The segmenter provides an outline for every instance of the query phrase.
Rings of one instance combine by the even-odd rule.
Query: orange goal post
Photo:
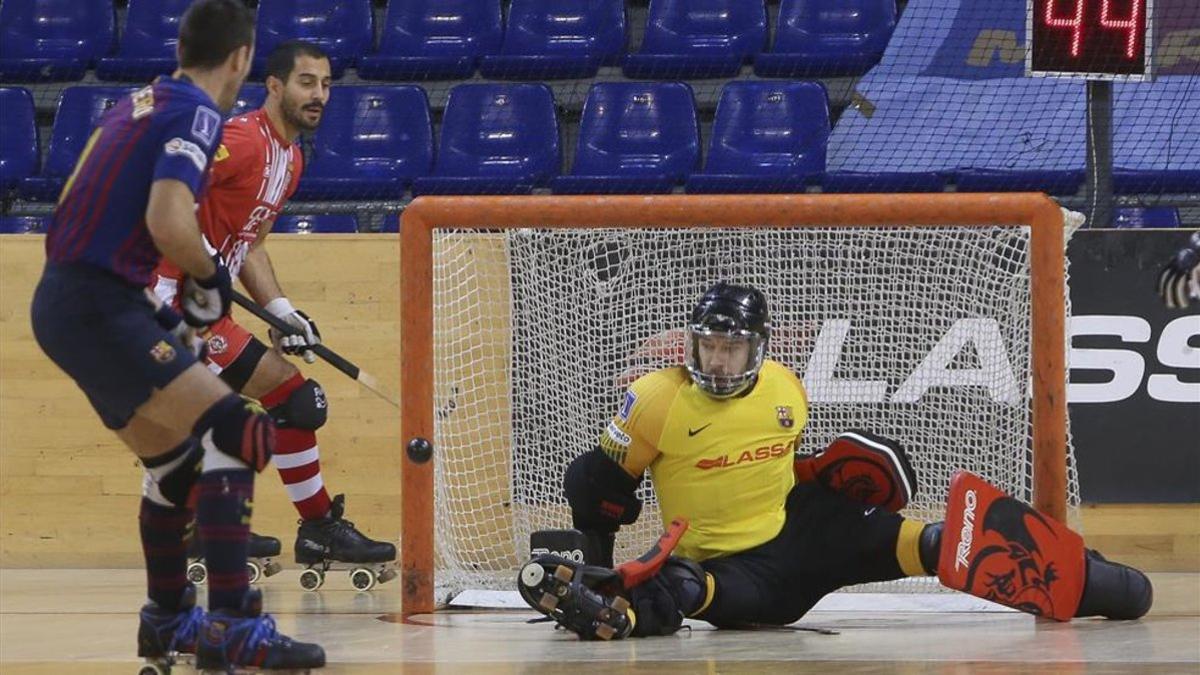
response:
[[[803,377],[812,405],[800,452],[813,452],[846,428],[865,428],[900,440],[908,450],[919,478],[918,493],[905,515],[926,520],[940,520],[950,473],[970,469],[1062,521],[1078,502],[1078,485],[1070,455],[1066,402],[1067,298],[1065,245],[1068,213],[1043,194],[947,194],[420,197],[404,209],[401,228],[402,614],[429,613],[465,588],[510,592],[533,530],[569,528],[572,520],[560,484],[570,458],[591,448],[631,382],[640,375],[681,361],[683,319],[702,290],[718,278],[755,284],[769,297],[774,327],[768,353]],[[640,554],[663,526],[647,479],[638,493],[647,504],[638,523],[618,533],[617,560]],[[418,438],[430,441],[433,453],[422,453]]]

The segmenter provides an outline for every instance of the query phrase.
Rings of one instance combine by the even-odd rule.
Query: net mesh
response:
[[[768,354],[803,376],[812,405],[800,452],[812,453],[849,428],[864,428],[898,439],[908,450],[920,483],[906,516],[940,521],[951,472],[962,467],[980,474],[1023,501],[1031,502],[1030,325],[1030,241],[1026,227],[856,228],[802,227],[662,230],[607,228],[559,230],[434,230],[436,582],[442,600],[464,589],[511,589],[513,571],[527,556],[531,531],[570,527],[570,513],[561,489],[564,470],[574,457],[593,448],[605,423],[615,414],[627,385],[646,372],[682,362],[682,328],[686,314],[703,289],[719,278],[753,284],[767,293],[775,327]],[[619,531],[615,557],[619,561],[643,554],[663,528],[649,476],[638,492],[646,505],[638,522]],[[934,590],[935,582],[911,579],[887,590]],[[1069,505],[1079,504],[1073,459],[1069,471]]]

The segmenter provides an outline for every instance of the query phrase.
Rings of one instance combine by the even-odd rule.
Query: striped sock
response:
[[[170,610],[178,609],[183,592],[187,585],[186,571],[187,563],[186,547],[183,540],[186,529],[192,518],[192,511],[183,507],[168,507],[155,503],[148,498],[142,497],[139,518],[139,526],[147,577],[148,597],[160,607]]]
[[[290,498],[303,520],[311,520],[325,517],[330,510],[331,500],[324,484],[320,469],[319,452],[315,431],[282,426],[277,429],[276,444],[273,459]],[[269,410],[284,403],[294,391],[305,383],[305,378],[297,374],[261,398],[261,404]]]
[[[223,609],[239,609],[249,585],[246,564],[253,494],[253,472],[248,469],[221,469],[202,473],[196,484],[196,515],[198,532],[204,547],[210,610]]]

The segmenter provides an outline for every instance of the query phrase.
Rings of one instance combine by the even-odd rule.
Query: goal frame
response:
[[[1033,488],[1035,508],[1065,523],[1067,504],[1066,357],[1064,217],[1059,205],[1043,193],[937,193],[931,194],[667,195],[643,196],[478,196],[417,198],[402,212],[400,233],[401,403],[401,504],[401,614],[405,617],[434,611],[434,509],[434,465],[430,458],[406,451],[410,440],[434,438],[433,229],[441,228],[513,229],[518,228],[548,229],[614,227],[663,229],[894,226],[900,227],[991,226],[1030,226],[1031,304],[1031,331]]]

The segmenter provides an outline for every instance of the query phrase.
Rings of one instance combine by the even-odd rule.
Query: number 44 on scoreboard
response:
[[[1026,31],[1030,44],[1026,59],[1027,75],[1103,80],[1152,80],[1151,54],[1153,43],[1153,0],[1027,0]]]

